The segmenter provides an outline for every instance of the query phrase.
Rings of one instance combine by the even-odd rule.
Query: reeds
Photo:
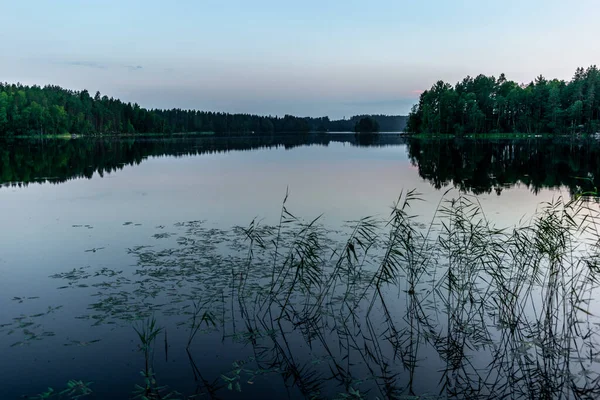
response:
[[[515,226],[497,227],[488,219],[475,197],[445,193],[432,219],[425,224],[410,212],[412,203],[423,200],[416,191],[402,192],[386,221],[370,216],[350,223],[340,231],[327,230],[318,217],[305,222],[288,211],[285,197],[278,226],[262,226],[256,219],[247,227],[227,232],[208,229],[199,221],[178,225],[183,231],[175,248],[157,249],[141,248],[130,250],[140,259],[132,285],[139,285],[132,297],[166,292],[172,302],[153,304],[132,299],[139,315],[159,314],[188,316],[189,334],[186,348],[200,392],[212,398],[222,389],[244,395],[254,381],[265,375],[277,375],[292,392],[306,398],[408,398],[509,398],[514,399],[597,398],[600,394],[598,331],[600,324],[592,304],[598,287],[599,259],[598,210],[581,198],[565,203],[560,199],[542,205],[535,215]],[[232,372],[204,370],[194,357],[193,341],[200,333],[220,331],[223,341],[241,342],[251,350],[251,359],[239,362]],[[151,383],[142,388],[145,396],[159,396],[153,386],[151,345],[161,331],[153,318],[136,330],[145,359],[144,376]],[[103,320],[120,317],[111,308],[130,310],[133,306],[115,302],[115,294],[108,291],[95,309]]]

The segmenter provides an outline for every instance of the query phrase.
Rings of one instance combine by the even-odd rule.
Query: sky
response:
[[[264,0],[0,0],[0,81],[42,85],[52,84],[75,90],[85,89],[153,108],[179,108],[272,115],[327,116],[341,118],[359,114],[407,114],[422,92],[440,79],[454,84],[467,75],[506,73],[509,79],[528,83],[541,73],[548,78],[570,79],[576,68],[600,63],[599,0],[506,0],[502,1],[476,0],[308,0],[298,1]]]

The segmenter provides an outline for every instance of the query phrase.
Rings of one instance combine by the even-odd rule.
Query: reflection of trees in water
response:
[[[500,194],[502,189],[520,183],[527,185],[535,193],[544,188],[568,187],[572,194],[596,189],[600,176],[600,146],[596,140],[540,139],[496,140],[454,139],[444,140],[409,140],[409,155],[412,162],[418,166],[420,176],[431,182],[438,189],[450,183],[464,192],[472,192],[476,194],[489,193],[493,190]]]
[[[528,186],[536,193],[543,188],[568,187],[572,193],[595,190],[600,174],[600,145],[594,140],[539,139],[495,140],[454,139],[438,140],[407,139],[396,135],[328,135],[240,138],[157,138],[57,140],[4,142],[0,148],[0,184],[25,184],[33,182],[63,182],[69,179],[91,178],[95,172],[101,176],[121,169],[126,165],[139,164],[149,157],[197,155],[233,151],[249,151],[262,148],[283,147],[287,149],[308,145],[328,145],[332,142],[342,142],[357,146],[384,146],[407,145],[410,159],[419,168],[419,175],[429,181],[438,189],[451,184],[463,191],[477,194],[495,192],[500,194],[504,188],[520,183]]]
[[[138,263],[131,276],[103,271],[98,282],[91,281],[91,273],[69,272],[54,277],[69,280],[72,290],[82,290],[77,282],[82,279],[96,289],[88,318],[96,323],[124,323],[155,315],[164,324],[171,317],[190,330],[187,343],[170,343],[187,349],[198,392],[215,399],[221,391],[241,389],[243,396],[259,396],[252,383],[279,376],[292,397],[315,398],[528,398],[596,398],[600,393],[598,369],[598,319],[589,305],[598,283],[598,253],[596,223],[600,215],[580,201],[565,207],[559,200],[540,211],[527,226],[501,231],[486,221],[476,202],[465,196],[443,202],[432,224],[423,226],[409,212],[411,203],[419,199],[413,191],[399,199],[388,222],[366,217],[343,229],[345,236],[327,230],[316,221],[302,222],[283,206],[280,226],[262,226],[256,223],[229,231],[211,229],[201,222],[190,222],[170,227],[172,240],[163,229],[154,238],[167,241],[162,246],[130,248]],[[215,334],[228,343],[241,343],[249,351],[227,371],[216,370],[208,360],[201,359],[202,347],[212,345],[200,337]],[[155,388],[148,386],[145,392],[150,399]]]
[[[139,164],[149,157],[172,156],[176,157],[217,153],[232,151],[249,151],[257,149],[282,147],[288,149],[308,145],[327,145],[333,141],[349,142],[355,145],[384,145],[404,143],[397,135],[388,135],[388,139],[378,139],[374,142],[361,143],[354,135],[312,135],[308,136],[298,135],[283,136],[223,138],[218,137],[142,138],[120,138],[61,140],[18,140],[0,143],[0,184],[27,184],[33,182],[53,182],[58,183],[77,178],[91,178],[95,172],[101,176],[121,169],[125,166]]]
[[[3,143],[0,149],[0,184],[25,184],[33,182],[54,182],[58,183],[77,178],[91,178],[96,172],[101,176],[121,169],[126,165],[141,164],[147,157],[173,156],[177,157],[233,151],[241,151],[282,146],[290,148],[305,144],[307,140],[304,136],[286,136],[288,137],[228,138],[211,137],[207,138],[119,138],[63,140],[20,140]],[[310,143],[327,144],[328,140],[322,140],[317,137],[312,139]]]
[[[356,140],[355,144],[359,146],[374,146],[379,145],[381,144],[380,140],[380,136],[379,134],[369,133],[357,133],[355,136],[355,140]]]

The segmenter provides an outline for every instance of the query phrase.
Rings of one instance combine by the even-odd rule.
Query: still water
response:
[[[521,225],[546,203],[595,190],[600,176],[600,147],[596,142],[565,139],[481,140],[410,140],[394,135],[358,140],[351,134],[301,138],[167,138],[0,142],[0,393],[0,398],[174,398],[372,398],[493,397],[495,390],[518,397],[527,397],[516,382],[511,382],[492,365],[504,341],[500,328],[470,342],[474,329],[461,331],[459,337],[441,334],[457,324],[439,313],[453,305],[465,311],[460,295],[437,305],[438,286],[414,309],[415,284],[405,291],[406,281],[422,279],[417,284],[441,279],[430,272],[396,274],[377,302],[370,299],[378,263],[385,259],[386,239],[373,251],[373,263],[366,255],[344,276],[335,266],[357,219],[370,216],[375,221],[388,219],[395,201],[414,188],[409,213],[418,217],[417,232],[429,231],[442,203],[464,196],[483,210],[486,220],[503,227]],[[543,377],[548,381],[569,381],[548,395],[574,396],[574,387],[589,387],[568,374],[580,373],[594,380],[595,349],[575,338],[588,362],[584,372],[560,369],[574,361],[570,354],[557,369],[570,378]],[[471,354],[459,369],[440,342],[452,337]],[[473,310],[462,316],[496,328],[495,315],[479,292],[485,316]],[[143,334],[157,332],[145,348],[136,330]],[[540,334],[513,342],[522,345],[535,343]],[[532,386],[536,374],[523,374]],[[433,263],[431,254],[421,264]],[[386,232],[385,222],[375,228]],[[305,226],[319,216],[315,225]]]

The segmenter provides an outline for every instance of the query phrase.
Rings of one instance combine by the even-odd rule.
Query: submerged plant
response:
[[[52,388],[49,388],[44,392],[32,397],[25,397],[25,398],[34,400],[53,399],[64,399],[75,400],[84,399],[93,394],[93,392],[91,388],[92,382],[87,382],[79,380],[69,380],[66,387],[62,390],[58,391]]]
[[[67,388],[60,392],[61,395],[65,395],[69,398],[74,400],[82,398],[93,393],[90,386],[93,382],[86,382],[79,380],[70,380],[67,384]]]
[[[411,212],[415,203],[423,200],[415,191],[405,191],[393,206],[387,221],[367,216],[335,231],[325,228],[320,217],[305,221],[288,211],[285,197],[278,226],[265,226],[254,220],[246,227],[225,231],[208,228],[201,220],[177,224],[179,233],[163,240],[163,247],[139,247],[129,250],[139,261],[131,276],[104,273],[97,277],[100,299],[92,305],[94,321],[127,321],[138,316],[160,314],[176,325],[174,330],[160,327],[153,315],[134,327],[145,359],[142,384],[136,387],[135,397],[149,399],[186,398],[156,383],[153,358],[156,339],[164,333],[166,363],[170,344],[186,350],[197,388],[195,396],[217,397],[221,393],[253,397],[267,374],[271,385],[280,376],[279,384],[293,397],[406,399],[461,398],[487,399],[496,398],[595,398],[600,396],[600,347],[598,341],[598,313],[593,306],[600,278],[600,212],[583,198],[565,202],[559,199],[542,205],[535,215],[513,227],[498,227],[491,222],[475,197],[445,193],[431,219],[424,223]],[[207,347],[220,341],[232,352],[243,352],[232,370],[218,370],[204,354]],[[62,276],[76,287],[79,279],[94,279],[90,273],[74,270]],[[172,331],[185,326],[184,343],[173,342]]]

